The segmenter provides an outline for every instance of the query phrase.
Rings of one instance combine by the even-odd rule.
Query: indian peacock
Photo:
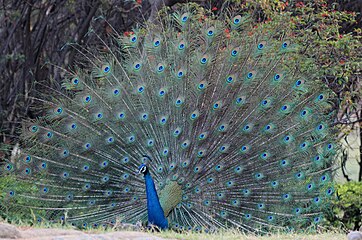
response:
[[[72,45],[78,52],[78,65],[62,69],[64,80],[61,90],[48,87],[49,93],[33,99],[45,114],[34,120],[24,120],[18,142],[21,150],[12,160],[8,157],[1,173],[16,176],[17,183],[7,187],[5,200],[23,210],[31,208],[38,221],[65,222],[84,228],[111,225],[117,222],[134,223],[141,221],[155,225],[162,229],[170,228],[182,230],[207,231],[229,228],[235,228],[247,232],[267,232],[277,229],[319,224],[334,192],[331,177],[331,168],[338,145],[334,136],[332,102],[334,96],[314,74],[316,66],[310,58],[302,57],[292,31],[286,21],[264,23],[255,28],[249,15],[234,11],[225,11],[217,16],[193,4],[184,4],[171,13],[161,12],[155,22],[149,22],[125,34],[118,34],[111,26],[107,26],[108,38],[104,39],[91,31],[98,38],[98,44],[89,46]]]

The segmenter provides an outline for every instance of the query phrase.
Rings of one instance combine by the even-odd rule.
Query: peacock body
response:
[[[25,209],[31,207],[39,221],[67,222],[85,228],[113,224],[118,221],[130,223],[146,221],[161,228],[208,230],[232,227],[245,231],[267,232],[277,228],[304,226],[320,222],[333,190],[331,183],[331,166],[337,146],[334,142],[330,101],[333,96],[313,74],[313,63],[308,68],[298,57],[298,47],[286,22],[269,23],[253,28],[248,16],[236,13],[226,13],[216,17],[210,14],[205,18],[203,9],[188,4],[182,6],[174,14],[160,14],[157,24],[149,23],[127,35],[119,35],[111,28],[108,39],[99,38],[99,46],[74,46],[79,52],[79,66],[71,70],[64,70],[63,90],[52,90],[49,96],[34,97],[35,102],[47,112],[35,121],[25,120],[20,140],[21,152],[13,162],[9,159],[2,171],[14,173],[20,183],[8,187],[7,196],[9,203]]]

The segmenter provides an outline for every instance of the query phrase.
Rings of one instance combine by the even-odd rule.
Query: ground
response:
[[[321,234],[276,234],[269,236],[263,236],[263,237],[244,234],[230,231],[225,233],[214,234],[180,233],[176,233],[172,231],[168,231],[160,233],[153,233],[130,231],[86,232],[70,229],[48,228],[17,227],[7,224],[0,224],[0,239],[2,240],[6,239],[35,240],[117,240],[164,240],[170,239],[177,240],[175,239],[189,240],[218,240],[222,239],[231,240],[323,240],[347,240],[347,235],[339,232],[329,232]]]

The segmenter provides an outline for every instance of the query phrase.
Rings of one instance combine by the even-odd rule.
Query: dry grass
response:
[[[165,238],[173,239],[192,240],[220,240],[224,239],[229,240],[342,240],[347,239],[346,234],[338,231],[333,231],[324,233],[314,234],[286,234],[286,233],[267,235],[269,236],[259,236],[247,234],[240,233],[231,231],[220,233],[213,234],[193,233],[177,233],[170,231],[159,233],[155,235]]]
[[[170,230],[157,233],[153,233],[150,231],[137,231],[129,229],[106,228],[90,229],[82,232],[82,231],[77,230],[70,226],[60,226],[52,225],[49,226],[43,225],[30,227],[23,225],[15,225],[20,231],[27,231],[27,236],[32,230],[39,235],[39,230],[43,229],[45,233],[51,226],[53,235],[59,232],[59,236],[60,238],[62,233],[67,232],[67,236],[72,233],[85,234],[90,234],[89,237],[95,234],[98,236],[118,236],[110,239],[151,239],[196,240],[273,240],[347,240],[347,234],[340,229],[320,229],[318,233],[279,233],[270,234],[272,235],[259,236],[251,234],[246,234],[232,229],[222,232],[210,234],[190,232],[178,233]],[[77,236],[73,239],[79,239]]]

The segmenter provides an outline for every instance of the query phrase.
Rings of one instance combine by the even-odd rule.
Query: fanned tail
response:
[[[171,226],[176,229],[209,230],[233,227],[246,231],[266,232],[276,228],[295,227],[320,222],[334,190],[331,181],[331,166],[338,146],[334,143],[330,100],[334,97],[313,74],[314,65],[311,59],[302,59],[294,36],[286,21],[270,22],[253,27],[248,16],[226,14],[216,17],[208,13],[206,18],[202,9],[191,5],[185,5],[173,14],[160,14],[158,24],[149,23],[126,37],[111,31],[111,41],[99,38],[100,48],[92,46],[85,48],[74,46],[79,52],[80,66],[72,71],[64,71],[63,91],[52,90],[49,97],[34,98],[35,102],[46,110],[46,115],[34,121],[25,121],[20,141],[21,154],[14,163],[9,160],[3,170],[16,173],[19,183],[6,189],[8,203],[35,210],[39,221],[45,218],[54,222],[65,221],[81,227],[95,227],[105,224],[114,224],[118,221],[133,223],[147,219],[144,179],[136,173],[138,166],[148,161],[145,155],[152,157],[153,163],[147,163],[160,195],[160,201]]]

